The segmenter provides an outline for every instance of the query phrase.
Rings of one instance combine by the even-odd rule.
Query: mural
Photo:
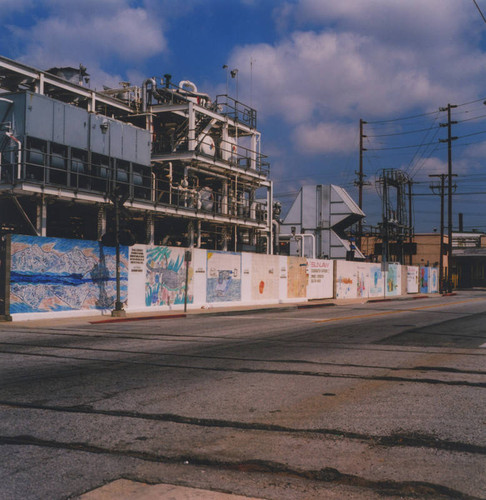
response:
[[[438,274],[438,269],[436,268],[429,268],[428,292],[431,293],[435,293],[439,291]]]
[[[241,254],[237,253],[213,251],[207,251],[207,269],[206,298],[207,302],[220,302],[241,301]]]
[[[417,293],[419,290],[419,268],[415,266],[407,266],[407,293]]]
[[[344,261],[336,261],[336,298],[357,298],[357,269],[355,263]]]
[[[12,235],[11,277],[11,303],[10,310],[12,314],[17,313],[57,311],[89,309],[113,309],[116,298],[116,289],[115,248],[104,246],[99,242],[30,236]],[[121,301],[125,303],[127,295],[127,279],[128,247],[120,247],[120,281]]]
[[[279,296],[279,257],[265,254],[253,254],[251,257],[251,296],[253,300],[278,300]]]
[[[363,264],[357,264],[356,269],[356,275],[357,297],[362,298],[368,297],[369,293],[369,284],[370,278],[369,269],[369,265]]]
[[[147,307],[156,306],[167,306],[180,304],[184,304],[185,298],[186,282],[186,270],[184,258],[185,249],[177,247],[173,248],[165,246],[147,247],[146,254],[146,263],[145,304]],[[193,303],[193,296],[191,282],[193,270],[190,266],[188,279],[189,283],[187,301],[187,303]]]
[[[428,293],[428,286],[429,268],[425,267],[420,267],[420,280],[419,278],[420,292],[423,293]]]
[[[306,292],[308,279],[306,269],[307,271],[307,260],[303,257],[287,257],[288,261],[287,274],[288,278],[287,285],[287,298],[306,298]]]
[[[392,296],[400,294],[400,265],[396,264],[388,264],[388,270],[386,274],[386,296]]]
[[[369,297],[384,297],[384,274],[382,270],[381,264],[370,264],[370,278]]]

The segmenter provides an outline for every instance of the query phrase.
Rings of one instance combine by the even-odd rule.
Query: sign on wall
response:
[[[329,260],[311,259],[307,259],[307,271],[308,275],[307,296],[308,299],[333,298],[333,261]]]

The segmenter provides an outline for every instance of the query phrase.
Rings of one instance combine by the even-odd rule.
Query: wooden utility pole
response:
[[[412,186],[413,182],[410,178],[408,181],[408,197],[409,207],[408,206],[409,217],[409,264],[412,265],[413,252],[412,248],[413,244],[413,227],[412,204]]]
[[[364,182],[365,175],[363,169],[363,152],[367,150],[363,145],[363,138],[367,137],[363,133],[363,125],[368,123],[360,118],[360,125],[359,156],[359,171],[355,172],[358,176],[358,180],[354,182],[358,189],[358,206],[362,211],[363,205],[363,186],[370,183]],[[361,247],[362,229],[362,219],[358,223],[358,232],[357,243],[359,249]]]
[[[440,142],[448,142],[448,187],[448,247],[447,286],[447,290],[450,294],[452,290],[452,275],[451,271],[452,251],[452,176],[453,178],[452,169],[452,141],[457,140],[457,137],[452,137],[452,125],[457,123],[457,121],[452,121],[451,116],[451,109],[458,106],[449,104],[444,108],[440,108],[440,111],[447,111],[447,115],[448,119],[447,123],[441,123],[440,127],[447,127],[448,131],[448,137],[444,140],[440,140]]]
[[[444,292],[446,287],[448,290],[448,283],[445,283],[444,268],[444,257],[445,253],[444,244],[444,209],[445,187],[445,179],[448,178],[448,174],[430,174],[429,177],[434,178],[440,178],[440,222],[440,249],[439,272],[439,292]],[[431,185],[430,187],[433,191],[439,186]],[[450,266],[450,259],[448,265],[448,270]],[[449,277],[448,275],[447,279],[448,281]],[[455,173],[453,176],[456,177]]]

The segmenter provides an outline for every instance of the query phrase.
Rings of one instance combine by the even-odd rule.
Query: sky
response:
[[[415,230],[422,233],[440,229],[440,198],[431,189],[432,175],[448,173],[447,128],[440,125],[447,121],[447,113],[439,110],[452,103],[452,136],[452,167],[454,175],[453,224],[457,228],[458,212],[464,213],[464,229],[486,231],[486,218],[483,208],[486,201],[486,41],[486,25],[480,10],[486,15],[486,0],[366,0],[0,0],[0,54],[40,69],[56,66],[87,66],[93,89],[128,81],[139,85],[148,77],[171,74],[174,82],[190,79],[200,90],[214,96],[225,92],[257,109],[263,151],[269,158],[275,195],[287,209],[302,185],[331,183],[345,187],[357,202],[356,175],[359,165],[360,119],[366,121],[363,127],[363,162],[366,179],[363,206],[367,225],[375,225],[381,220],[380,177],[383,169],[402,169],[413,181]],[[230,69],[238,69],[238,78],[227,78]]]

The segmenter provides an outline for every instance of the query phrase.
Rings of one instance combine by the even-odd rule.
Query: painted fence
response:
[[[186,248],[162,246],[135,245],[121,248],[121,299],[128,312],[182,309],[186,300],[188,308],[205,308],[236,305],[267,304],[331,298],[343,299],[391,297],[407,293],[434,292],[438,290],[438,269],[393,264],[383,267],[381,264],[313,259],[298,257],[192,249],[190,262],[185,261]],[[10,313],[16,319],[27,319],[47,314],[56,315],[73,311],[92,313],[97,310],[103,315],[113,309],[116,297],[115,250],[98,242],[13,235],[11,246],[10,285]]]
[[[115,249],[104,246],[98,242],[17,235],[13,235],[11,246],[10,285],[10,314],[26,313],[71,311],[76,310],[109,309],[114,307],[116,296],[116,286]],[[128,252],[127,246],[120,249],[121,299],[124,303],[127,297],[128,273],[127,274]]]

